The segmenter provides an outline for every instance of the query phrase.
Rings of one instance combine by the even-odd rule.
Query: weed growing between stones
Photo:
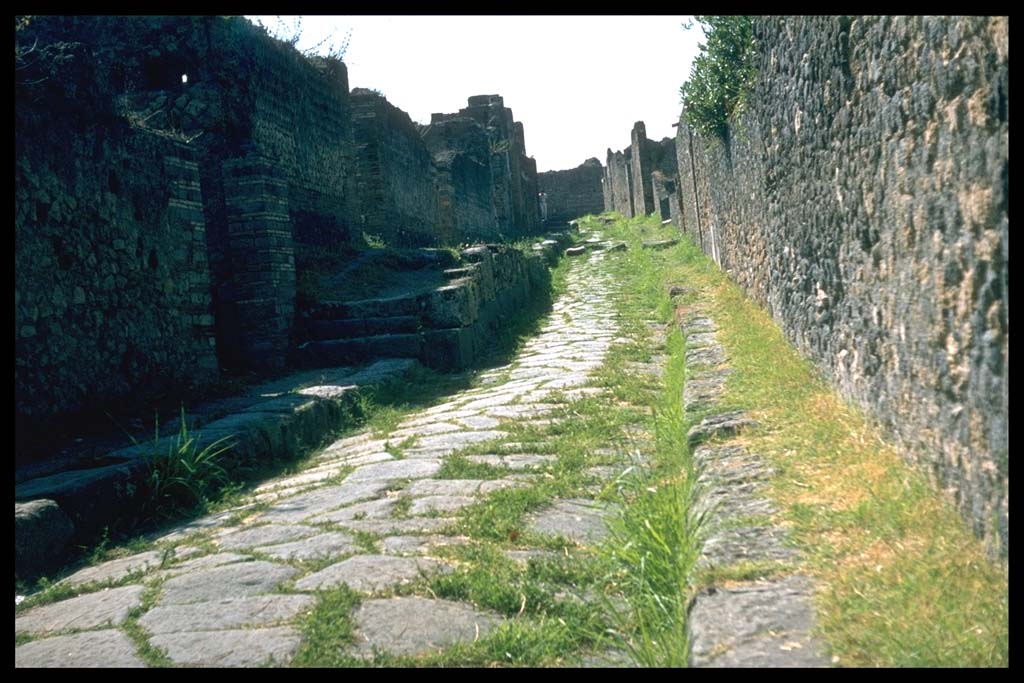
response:
[[[615,644],[643,666],[686,666],[688,653],[686,619],[692,590],[691,577],[700,548],[699,521],[691,515],[695,493],[681,401],[684,376],[684,350],[681,334],[675,329],[665,337],[664,371],[659,380],[636,370],[637,364],[650,363],[656,356],[649,338],[651,325],[666,324],[671,320],[664,263],[657,257],[638,248],[643,236],[642,223],[622,229],[616,237],[630,241],[632,248],[611,266],[621,289],[617,302],[623,331],[630,341],[613,348],[601,377],[637,439],[646,434],[650,439],[631,443],[628,450],[633,466],[615,482],[618,496],[622,499],[621,512],[610,524],[610,536],[600,552],[611,568],[606,596],[622,595],[626,600],[604,599],[604,606],[613,624],[611,631]]]
[[[358,665],[361,660],[342,654],[353,639],[351,613],[359,605],[360,599],[358,594],[343,584],[336,588],[318,593],[318,602],[313,610],[301,620],[299,627],[304,636],[302,645],[292,662],[292,666],[301,667],[313,666],[318,667],[347,666]]]
[[[152,449],[145,457],[148,468],[148,475],[145,482],[148,499],[144,506],[144,514],[156,516],[171,516],[181,510],[187,510],[206,505],[215,494],[229,482],[229,475],[217,459],[233,447],[232,437],[226,436],[201,447],[202,442],[198,436],[189,433],[185,412],[182,408],[180,432],[166,443],[166,451],[160,444],[158,423]]]
[[[702,305],[719,326],[717,336],[733,367],[718,409],[745,408],[768,429],[745,435],[743,446],[766,457],[775,471],[770,493],[804,558],[800,562],[741,565],[726,576],[705,572],[691,579],[702,584],[764,576],[796,571],[812,574],[823,587],[816,596],[821,634],[830,644],[834,663],[845,666],[1005,666],[1008,662],[1008,581],[1006,567],[992,562],[946,496],[929,485],[925,474],[906,465],[897,450],[859,410],[844,403],[807,361],[794,350],[767,313],[753,303],[687,238],[657,256],[664,265],[663,282],[684,282],[689,292],[683,295],[684,306]],[[613,228],[641,233],[657,230],[634,219]]]

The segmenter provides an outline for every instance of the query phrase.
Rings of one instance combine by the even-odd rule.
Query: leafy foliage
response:
[[[728,119],[737,112],[756,75],[755,46],[752,17],[743,15],[724,16],[699,16],[695,18],[703,25],[707,42],[700,45],[701,53],[695,58],[689,80],[679,89],[686,119],[697,131],[705,135],[713,135],[725,140],[728,136]]]

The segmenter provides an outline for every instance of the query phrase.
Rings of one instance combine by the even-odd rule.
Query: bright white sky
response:
[[[303,16],[298,49],[307,49],[333,31],[338,44],[351,29],[351,38],[344,60],[348,68],[350,87],[375,88],[417,122],[428,123],[432,112],[452,113],[466,106],[469,95],[499,94],[525,129],[527,154],[535,158],[539,171],[570,169],[592,156],[604,163],[607,147],[617,151],[629,146],[633,123],[643,119],[650,140],[673,136],[680,111],[679,88],[686,78],[703,36],[698,26],[687,31],[681,25],[691,17],[669,16]],[[277,17],[258,17],[273,31]],[[293,17],[281,17],[291,30]]]

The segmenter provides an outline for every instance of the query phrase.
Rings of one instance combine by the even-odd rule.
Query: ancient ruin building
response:
[[[366,233],[395,245],[441,245],[524,235],[540,227],[536,165],[525,153],[525,132],[497,95],[472,97],[467,109],[421,128],[377,93],[359,88],[350,94],[345,64],[337,60],[305,56],[239,17],[52,17],[33,17],[18,33],[16,96],[16,415],[23,436],[55,419],[121,403],[128,405],[217,379],[219,372],[283,367],[297,342],[297,285],[309,262],[330,253],[343,260]]]
[[[367,233],[381,237],[387,243],[405,246],[436,244],[435,224],[438,212],[434,178],[433,157],[424,142],[417,127],[406,113],[390,104],[380,93],[358,87],[351,92],[353,135],[357,164],[359,210],[359,226]]]
[[[546,196],[546,220],[549,225],[564,223],[584,215],[601,213],[604,205],[603,184],[604,169],[596,158],[590,158],[577,168],[560,171],[552,171],[539,174],[539,183],[541,190]]]
[[[499,233],[495,206],[493,202],[494,188],[490,165],[491,154],[489,137],[485,128],[471,118],[460,117],[446,118],[435,113],[430,124],[421,130],[422,139],[433,156],[437,191],[437,217],[435,230],[442,243],[453,244],[469,241],[475,238],[497,240]]]
[[[536,165],[525,153],[525,141],[522,126],[514,121],[512,111],[504,106],[503,98],[498,95],[477,95],[469,98],[467,107],[454,114],[435,114],[432,123],[459,117],[472,119],[484,127],[488,134],[491,150],[490,164],[493,182],[493,196],[499,232],[507,236],[525,234],[539,227],[539,210],[537,198]]]
[[[609,149],[607,155],[607,175],[609,188],[607,195],[610,203],[606,206],[606,210],[615,211],[627,217],[634,217],[631,169],[626,155],[622,152],[613,152]]]

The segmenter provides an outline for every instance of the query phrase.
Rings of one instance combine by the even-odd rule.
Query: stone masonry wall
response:
[[[625,155],[621,152],[612,152],[609,148],[607,156],[607,165],[611,188],[609,192],[612,204],[605,208],[619,213],[628,218],[634,217],[631,190],[631,178]]]
[[[754,25],[760,47],[758,79],[742,120],[733,124],[728,144],[700,138],[681,125],[677,139],[681,224],[748,293],[768,307],[791,341],[814,361],[846,397],[864,406],[897,440],[908,457],[922,464],[951,492],[976,531],[1006,553],[1008,543],[1008,18],[909,17],[895,18],[803,17],[759,19]]]
[[[537,197],[536,165],[525,156],[525,142],[522,125],[515,122],[511,110],[505,107],[503,99],[500,95],[478,95],[468,98],[468,106],[455,114],[436,114],[432,116],[432,123],[457,118],[470,118],[482,126],[488,134],[491,151],[490,163],[493,187],[493,198],[499,233],[507,238],[530,233],[539,228],[539,205]]]
[[[46,426],[54,417],[80,414],[94,418],[102,406],[111,409],[130,400],[152,398],[177,387],[200,386],[217,378],[204,220],[196,161],[187,146],[172,139],[133,129],[117,117],[108,92],[82,92],[97,81],[97,68],[85,46],[65,43],[42,48],[16,81],[15,226],[15,363],[16,433],[19,440]]]
[[[654,168],[652,162],[652,143],[646,137],[645,123],[640,121],[635,123],[631,135],[630,157],[631,161],[633,209],[634,215],[647,215],[655,211],[655,207],[650,175]]]
[[[479,239],[496,240],[498,233],[497,219],[493,202],[493,182],[490,170],[490,142],[485,129],[473,119],[459,118],[440,120],[435,114],[431,124],[421,132],[425,144],[433,155],[436,172],[438,217],[435,230],[441,244],[452,245]]]
[[[602,180],[603,168],[597,158],[591,158],[576,168],[567,170],[546,172],[539,175],[539,189],[547,195],[547,224],[564,223],[584,215],[600,213],[603,209]]]
[[[289,349],[294,321],[296,282],[293,233],[289,216],[288,185],[271,159],[252,153],[247,157],[224,162],[222,174],[226,199],[232,275],[229,301],[235,334],[228,345],[227,354],[239,360],[245,367],[282,368]]]
[[[358,187],[361,227],[366,233],[382,236],[386,242],[401,246],[424,245],[436,243],[434,224],[438,216],[433,174],[432,157],[417,128],[406,113],[393,106],[381,95],[367,89],[356,89],[351,94],[354,136],[358,166]]]

